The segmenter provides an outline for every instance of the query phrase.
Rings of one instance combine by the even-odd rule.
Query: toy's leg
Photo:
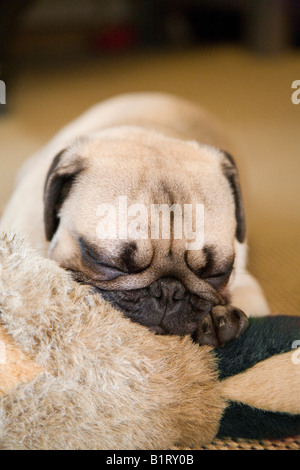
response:
[[[228,406],[221,420],[218,437],[224,437],[254,439],[276,439],[300,434],[300,366],[299,362],[300,348],[296,349],[300,343],[300,317],[278,316],[269,316],[258,318],[249,318],[249,329],[235,341],[230,342],[223,348],[214,351],[218,360],[219,378],[221,382],[221,394],[228,401]]]
[[[264,316],[270,314],[270,309],[261,287],[256,279],[247,271],[243,269],[236,277],[230,289],[231,297],[231,304],[236,307],[244,311],[247,316]]]

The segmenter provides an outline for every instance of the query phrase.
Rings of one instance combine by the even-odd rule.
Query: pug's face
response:
[[[71,272],[76,280],[90,285],[130,319],[148,327],[157,333],[185,335],[194,333],[203,319],[215,305],[225,305],[228,300],[227,285],[234,266],[236,241],[242,242],[244,238],[244,221],[236,169],[231,158],[219,150],[192,142],[176,140],[136,128],[122,127],[102,131],[80,139],[63,151],[54,159],[48,174],[45,186],[45,226],[47,238],[50,242],[49,256]],[[162,209],[169,213],[170,228],[162,226]]]

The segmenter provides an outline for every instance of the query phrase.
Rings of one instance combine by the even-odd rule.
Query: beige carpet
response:
[[[248,224],[248,235],[250,247],[250,265],[253,273],[258,277],[264,288],[274,313],[300,314],[300,253],[298,245],[300,241],[300,199],[299,195],[300,159],[300,105],[293,105],[291,99],[291,83],[300,77],[300,52],[290,52],[277,57],[258,57],[239,48],[224,47],[216,48],[196,49],[174,53],[160,52],[91,59],[74,64],[28,69],[20,74],[11,91],[11,83],[7,83],[10,113],[0,117],[0,211],[4,206],[12,188],[14,176],[22,161],[54,134],[59,128],[94,103],[115,94],[129,91],[158,90],[176,93],[200,103],[216,114],[224,122],[239,150],[236,159],[242,161],[244,194]]]

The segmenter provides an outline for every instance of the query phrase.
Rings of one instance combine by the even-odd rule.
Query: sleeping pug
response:
[[[179,98],[159,93],[138,93],[119,96],[99,104],[66,127],[24,165],[11,198],[1,219],[1,230],[11,229],[24,233],[33,247],[71,272],[76,280],[90,285],[128,318],[145,326],[158,334],[190,335],[199,343],[219,347],[243,333],[248,325],[247,315],[263,315],[268,313],[268,307],[258,282],[246,271],[245,220],[237,168],[215,126],[201,109]]]

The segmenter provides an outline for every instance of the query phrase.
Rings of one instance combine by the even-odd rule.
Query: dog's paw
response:
[[[238,338],[241,334],[245,332],[248,327],[249,322],[247,317],[242,310],[230,305],[224,306],[219,305],[212,308],[211,313],[206,316],[201,323],[193,336],[194,341],[201,345],[210,345],[214,347],[222,347],[231,340]]]

